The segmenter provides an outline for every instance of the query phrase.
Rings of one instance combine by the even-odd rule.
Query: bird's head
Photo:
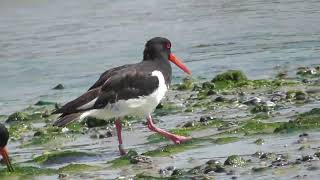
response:
[[[157,59],[164,60],[169,60],[180,68],[185,72],[188,74],[191,74],[191,71],[183,64],[181,60],[174,55],[171,51],[171,43],[168,39],[161,37],[157,37],[150,39],[145,45],[143,60],[153,60]]]

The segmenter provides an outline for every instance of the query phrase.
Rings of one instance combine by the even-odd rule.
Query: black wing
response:
[[[126,100],[140,97],[141,96],[146,96],[152,93],[158,88],[159,84],[158,78],[156,76],[152,76],[151,72],[140,72],[135,69],[134,70],[130,68],[130,71],[122,71],[111,77],[107,80],[101,88],[101,91],[97,100],[94,105],[94,108],[97,109],[105,107],[107,104],[116,102],[118,100]]]
[[[154,90],[158,88],[159,84],[158,78],[156,76],[152,76],[150,72],[143,72],[139,71],[135,68],[131,67],[126,67],[128,68],[123,68],[117,71],[113,71],[112,76],[107,79],[102,85],[88,91],[79,97],[74,100],[69,102],[53,113],[62,113],[61,117],[68,115],[68,114],[77,113],[93,109],[98,109],[102,108],[108,104],[116,102],[118,100],[125,100],[141,96],[145,96],[151,94]]]
[[[103,73],[100,77],[88,90],[89,92],[92,89],[96,88],[103,85],[107,79],[109,79],[112,75],[118,73],[116,72],[122,69],[125,69],[133,65],[134,64],[128,64],[130,65],[125,65],[113,68],[108,70]]]

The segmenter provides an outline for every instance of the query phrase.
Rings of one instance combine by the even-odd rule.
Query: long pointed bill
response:
[[[184,65],[180,59],[176,57],[173,53],[170,53],[169,58],[170,61],[172,62],[184,71],[185,73],[190,74],[191,74],[191,71]]]
[[[9,158],[7,149],[4,147],[5,148],[0,148],[0,154],[2,155],[3,159],[5,162],[7,166],[9,172],[13,172],[14,170],[12,166]]]

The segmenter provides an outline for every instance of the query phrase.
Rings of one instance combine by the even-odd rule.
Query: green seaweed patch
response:
[[[81,171],[86,171],[96,169],[101,167],[98,167],[85,164],[76,164],[72,163],[70,164],[69,164],[65,166],[58,169],[59,172],[62,173],[71,173],[75,172],[77,173]]]
[[[14,168],[14,172],[8,172],[7,169],[0,169],[0,177],[9,177],[7,176],[18,177],[34,176],[47,175],[52,175],[57,173],[57,171],[53,169],[45,168],[41,168],[29,166],[16,166],[15,164]]]
[[[143,155],[156,157],[167,156],[174,154],[179,153],[192,148],[200,146],[200,142],[201,143],[205,141],[209,141],[213,139],[207,138],[194,138],[190,140],[181,144],[171,144],[160,147],[154,150],[149,151],[142,154]]]
[[[197,131],[209,128],[216,128],[224,126],[228,124],[228,123],[222,120],[218,119],[213,119],[205,123],[197,122],[195,122],[193,126],[189,127],[184,127],[172,129],[170,131],[171,133],[183,136],[190,136],[193,131]],[[148,140],[147,144],[157,143],[166,141],[170,141],[157,133],[155,134],[149,135],[147,139]]]
[[[241,167],[245,166],[247,162],[243,158],[238,155],[231,155],[231,157],[230,155],[224,163],[224,165],[229,165],[235,167]]]
[[[69,160],[73,160],[81,158],[88,157],[96,156],[95,154],[91,153],[75,151],[58,151],[54,152],[46,153],[40,156],[36,157],[32,160],[30,161],[40,164],[54,164],[60,162],[64,162]]]
[[[22,145],[22,147],[26,147],[30,146],[39,145],[45,144],[51,142],[51,141],[56,139],[60,136],[67,136],[63,133],[62,133],[60,128],[51,126],[45,129],[40,129],[34,134],[38,134],[38,135],[33,137],[32,140]]]
[[[264,122],[260,119],[251,119],[240,124],[240,127],[226,132],[226,133],[230,133],[233,134],[233,133],[237,134],[238,133],[242,133],[246,135],[266,134],[270,134],[273,133],[276,128],[281,127],[279,126],[283,123],[279,122],[269,123]]]
[[[10,115],[9,116],[6,121],[6,123],[19,122],[23,122],[32,120],[31,119],[30,117],[27,113],[23,112],[16,112]]]
[[[300,130],[310,129],[319,128],[320,126],[320,108],[315,108],[311,110],[311,111],[300,114],[299,114],[295,120],[283,123],[281,126],[274,130],[275,133],[279,133],[284,132],[288,133]]]
[[[244,73],[242,71],[238,70],[227,70],[229,71],[216,75],[216,77],[212,79],[212,82],[227,81],[237,82],[246,81],[248,79]]]
[[[9,128],[10,139],[14,141],[20,140],[22,135],[23,134],[32,130],[32,128],[30,124],[31,123],[15,123],[17,124],[12,124]]]
[[[134,150],[129,150],[126,155],[120,157],[115,159],[108,162],[107,163],[107,164],[111,164],[112,169],[113,168],[116,168],[128,165],[132,164],[131,163],[131,159],[139,154]]]
[[[308,98],[308,94],[305,92],[298,90],[291,90],[286,93],[286,98],[292,100],[306,100]]]
[[[182,83],[178,84],[175,88],[174,86],[174,89],[181,90],[189,90],[193,89],[195,80],[194,79],[190,77],[187,77],[183,79]]]
[[[241,140],[241,138],[235,137],[222,137],[220,138],[214,139],[213,142],[220,145],[232,143],[237,142]]]
[[[169,178],[165,177],[159,177],[147,175],[143,174],[145,173],[141,173],[136,175],[135,175],[134,179],[137,180],[166,180]],[[119,180],[124,178],[116,178],[116,180]]]

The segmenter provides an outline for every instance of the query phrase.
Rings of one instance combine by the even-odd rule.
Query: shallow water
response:
[[[0,110],[1,114],[8,114],[35,102],[40,99],[45,99],[63,102],[77,96],[90,86],[104,70],[118,65],[140,61],[145,41],[155,36],[164,36],[173,41],[173,51],[184,60],[196,76],[211,77],[218,72],[228,69],[242,69],[252,78],[267,78],[282,70],[290,71],[292,67],[320,63],[320,28],[319,24],[320,12],[320,2],[316,0],[311,1],[295,0],[276,0],[270,1],[256,0],[242,1],[230,0],[216,1],[208,0],[198,1],[194,0],[162,1],[150,0],[146,1],[138,0],[109,1],[93,0],[46,1],[32,0],[27,1],[15,0],[1,0],[0,5]],[[62,82],[67,88],[62,91],[54,91],[49,89]],[[180,70],[174,68],[174,80],[183,76]]]

